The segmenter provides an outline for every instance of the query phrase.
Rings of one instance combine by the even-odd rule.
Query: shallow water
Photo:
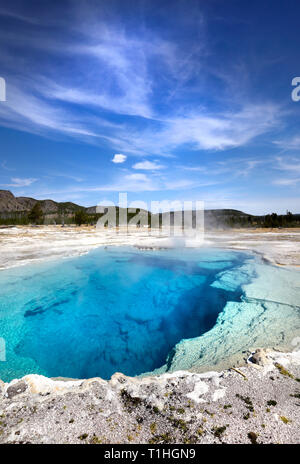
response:
[[[245,296],[242,287],[251,282],[255,275],[254,271],[244,272],[245,265],[254,261],[254,257],[245,253],[215,249],[181,249],[144,252],[131,248],[100,248],[80,257],[25,266],[0,272],[0,336],[6,340],[6,362],[0,362],[0,378],[5,381],[31,373],[37,373],[52,377],[87,378],[97,376],[108,379],[114,373],[119,371],[129,375],[136,375],[156,369],[163,365],[172,349],[181,340],[197,337],[213,328],[219,314],[229,301],[238,304]]]

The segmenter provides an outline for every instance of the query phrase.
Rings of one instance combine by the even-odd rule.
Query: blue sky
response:
[[[128,192],[128,200],[203,200],[206,208],[236,208],[251,213],[284,212],[288,209],[295,213],[300,211],[300,102],[291,101],[292,79],[300,74],[300,44],[299,25],[300,5],[298,1],[254,0],[248,2],[241,0],[158,1],[154,0],[92,1],[0,1],[0,74],[6,81],[7,101],[0,104],[0,188],[9,189],[16,195],[93,205],[110,200],[117,201],[117,192]]]

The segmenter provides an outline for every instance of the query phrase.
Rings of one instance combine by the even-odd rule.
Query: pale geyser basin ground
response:
[[[264,263],[260,257],[249,253],[212,248],[155,250],[146,252],[127,247],[98,248],[85,256],[37,263],[1,271],[0,276],[0,335],[5,339],[7,361],[0,364],[0,378],[6,381],[31,373],[36,373],[51,377],[87,378],[96,376],[108,378],[117,370],[129,375],[137,375],[153,371],[157,373],[186,369],[197,371],[229,367],[241,357],[241,353],[258,346],[293,349],[292,341],[300,332],[299,304],[300,300],[299,274],[293,270],[280,268]]]
[[[123,246],[135,245],[148,246],[165,246],[169,241],[169,237],[161,231],[132,227],[127,230],[117,229],[98,229],[94,227],[84,226],[78,227],[72,226],[68,227],[54,226],[49,225],[36,227],[21,226],[9,228],[0,228],[0,269],[21,265],[56,257],[62,258],[84,254],[95,248],[106,245]],[[204,235],[204,244],[209,246],[254,251],[262,255],[271,262],[275,264],[300,269],[300,228],[284,229],[247,229],[243,228],[212,231],[206,231]],[[188,240],[186,245],[194,247],[199,245],[193,240]]]

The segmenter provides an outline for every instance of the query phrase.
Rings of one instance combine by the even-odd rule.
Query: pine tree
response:
[[[33,207],[28,215],[28,218],[30,222],[32,222],[36,224],[39,222],[40,222],[43,217],[43,212],[41,206],[39,202],[37,202]]]
[[[80,210],[75,213],[75,221],[76,225],[81,226],[82,224],[87,222],[87,216],[85,212],[81,210]]]

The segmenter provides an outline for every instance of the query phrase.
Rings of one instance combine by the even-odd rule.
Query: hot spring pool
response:
[[[31,373],[41,374],[51,377],[87,378],[99,376],[108,380],[114,372],[120,372],[132,376],[151,371],[171,362],[168,356],[179,342],[186,339],[196,339],[203,334],[211,334],[216,326],[223,325],[226,331],[227,316],[225,326],[220,315],[224,308],[241,307],[245,304],[255,307],[244,290],[257,276],[255,265],[256,258],[247,253],[216,249],[178,249],[174,250],[142,251],[132,248],[98,248],[84,256],[29,265],[0,272],[0,335],[6,342],[6,362],[0,362],[0,378],[5,381]],[[272,267],[260,264],[266,268]]]

